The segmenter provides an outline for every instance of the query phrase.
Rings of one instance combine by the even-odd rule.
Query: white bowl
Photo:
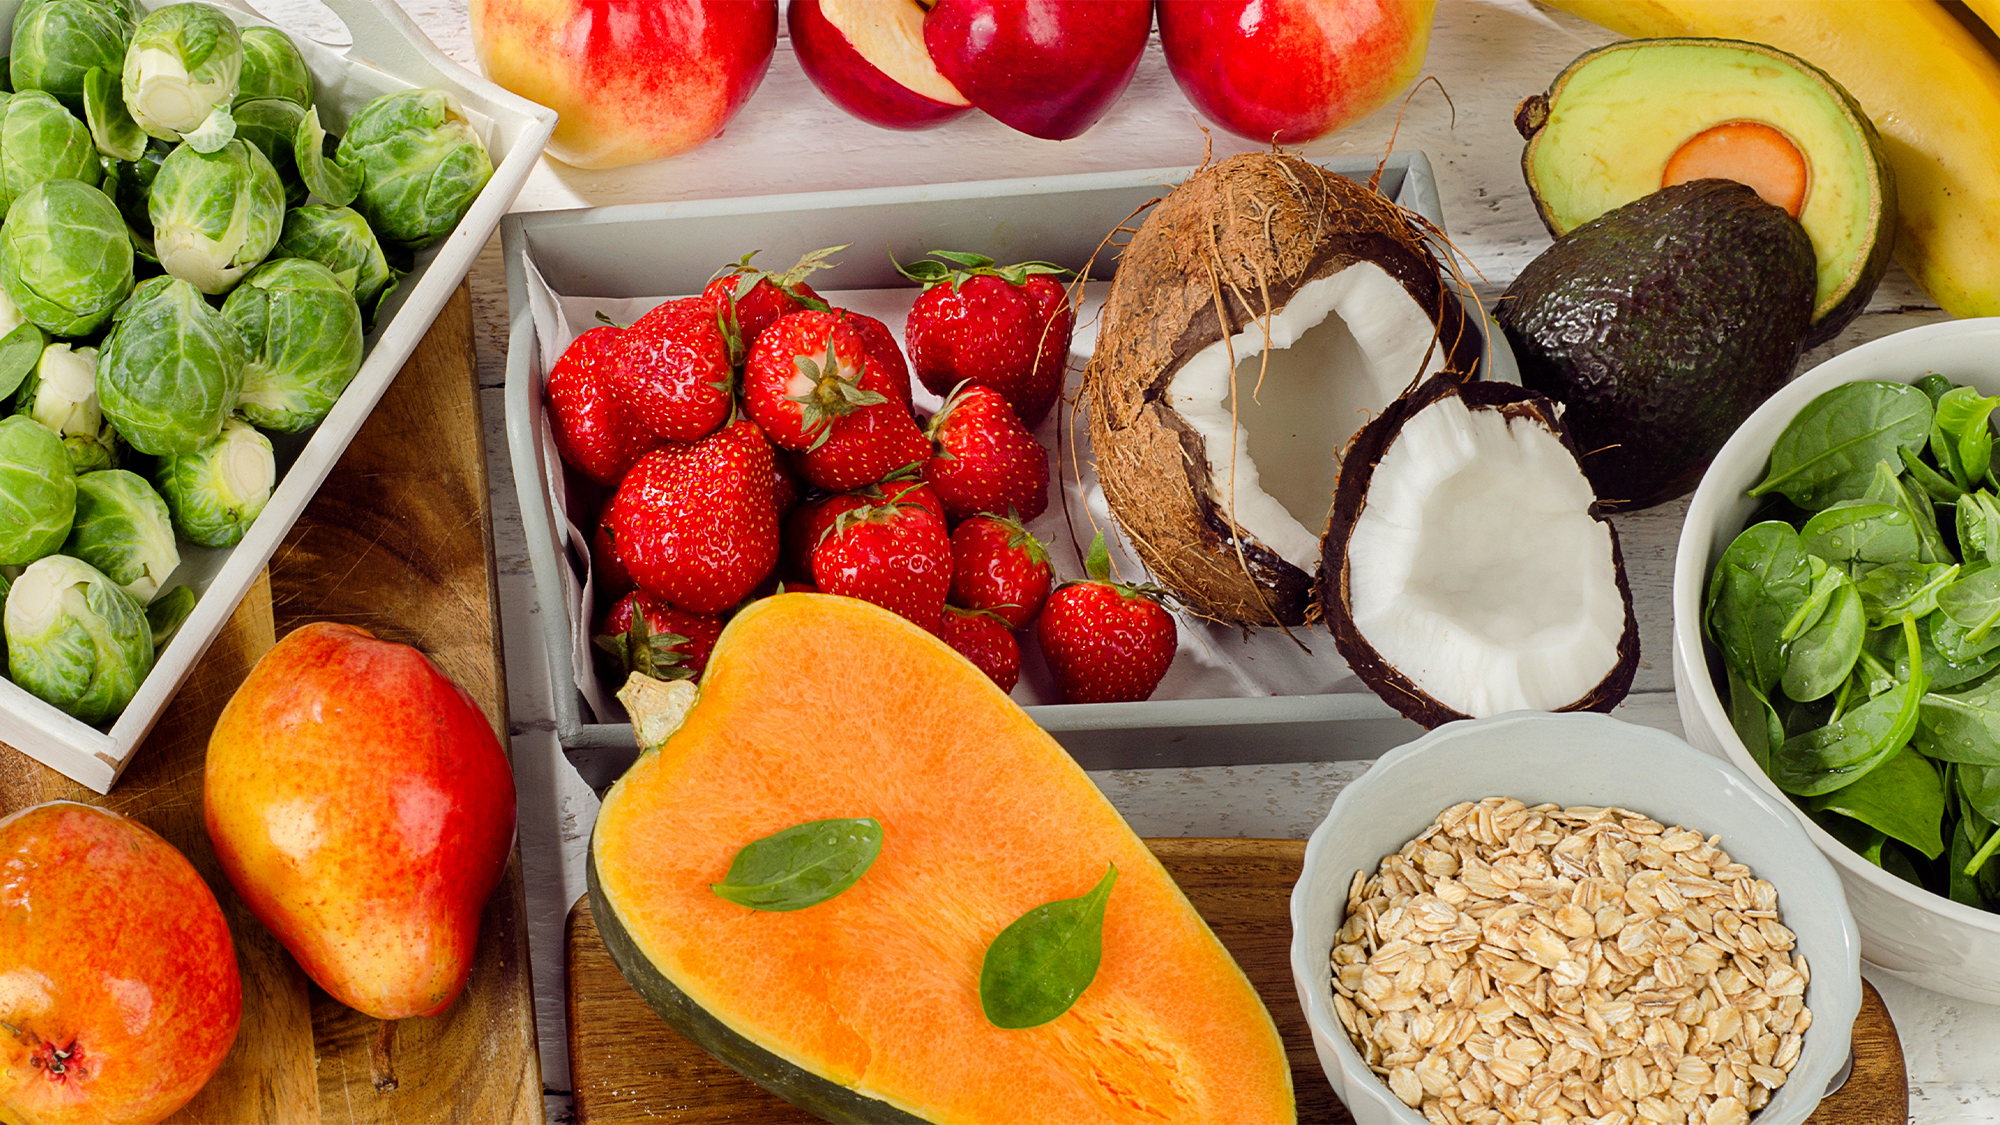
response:
[[[1885,871],[1843,845],[1795,807],[1760,770],[1733,729],[1715,684],[1701,628],[1704,587],[1715,561],[1743,527],[1756,502],[1744,493],[1762,477],[1775,439],[1806,404],[1837,384],[1866,380],[1911,382],[1934,371],[1989,395],[2000,393],[2000,317],[1938,323],[1894,333],[1829,359],[1781,389],[1747,419],[1716,456],[1691,500],[1678,547],[1673,584],[1673,668],[1680,717],[1687,739],[1697,747],[1725,757],[1786,806],[1838,870],[1862,938],[1863,956],[1889,973],[1926,988],[1990,1004],[2000,1004],[2000,916],[1925,891]]]
[[[1373,873],[1381,859],[1423,831],[1444,810],[1462,801],[1505,795],[1527,802],[1625,807],[1667,823],[1721,835],[1720,847],[1778,889],[1780,909],[1812,971],[1805,999],[1814,1016],[1789,1079],[1754,1118],[1757,1125],[1798,1125],[1806,1120],[1848,1058],[1852,1025],[1860,1006],[1859,939],[1834,870],[1808,839],[1784,802],[1766,794],[1742,772],[1668,734],[1590,713],[1515,712],[1495,717],[1449,723],[1386,755],[1341,794],[1308,843],[1301,877],[1291,898],[1292,970],[1319,1059],[1335,1090],[1361,1125],[1425,1125],[1424,1117],[1402,1104],[1367,1067],[1336,1016],[1332,1001],[1329,958],[1355,870]]]

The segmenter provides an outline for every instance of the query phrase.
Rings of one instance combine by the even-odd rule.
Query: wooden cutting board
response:
[[[233,1048],[218,1074],[172,1121],[208,1123],[542,1122],[543,1114],[519,853],[485,910],[472,980],[454,1007],[438,1017],[384,1023],[352,1012],[312,985],[275,939],[250,916],[221,873],[203,827],[201,784],[207,737],[222,707],[259,657],[297,624],[322,619],[346,622],[422,649],[485,710],[505,746],[508,734],[492,561],[491,528],[468,291],[461,287],[365,424],[254,587],[194,670],[111,794],[103,797],[0,744],[0,814],[58,797],[102,805],[133,816],[179,847],[216,892],[231,925],[244,984],[244,1017]]]
[[[810,1122],[820,1120],[762,1090],[667,1026],[623,979],[600,939],[585,898],[570,912],[565,943],[570,1058],[578,1125],[620,1125],[640,1122],[691,1125]],[[1321,1071],[1289,969],[1289,898],[1303,864],[1304,840],[1165,839],[1146,841],[1242,967],[1273,1013],[1292,1066],[1300,1123],[1353,1123]],[[1909,1096],[1902,1052],[1887,1010],[1873,988],[1864,984],[1865,1003],[1854,1031],[1854,1070],[1847,1084],[1808,1119],[1815,1125],[1905,1125]]]

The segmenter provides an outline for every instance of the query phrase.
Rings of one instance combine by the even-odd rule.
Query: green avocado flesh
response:
[[[1620,42],[1582,55],[1557,77],[1547,94],[1530,97],[1518,108],[1516,124],[1528,142],[1523,155],[1524,175],[1547,229],[1559,237],[1591,219],[1661,188],[1668,162],[1685,142],[1719,124],[1754,121],[1774,128],[1794,144],[1807,165],[1806,193],[1798,217],[1816,252],[1816,290],[1809,347],[1832,337],[1862,310],[1890,261],[1896,214],[1894,180],[1878,133],[1854,99],[1825,73],[1793,56],[1761,44],[1715,39],[1651,39]]]

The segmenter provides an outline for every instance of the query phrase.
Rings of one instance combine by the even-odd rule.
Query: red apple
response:
[[[787,9],[789,36],[805,75],[831,100],[851,114],[875,125],[900,129],[920,129],[934,126],[971,112],[972,104],[938,72],[925,47],[923,31],[926,8],[915,0],[792,0]]]
[[[1385,104],[1414,81],[1424,62],[1436,0],[1159,0],[1160,36],[1170,71],[1195,109],[1223,128],[1257,142],[1289,144],[1307,141],[1350,124]]]
[[[483,905],[504,873],[515,832],[515,791],[508,759],[479,707],[417,651],[350,626],[320,622],[300,627],[266,653],[227,704],[211,733],[206,762],[204,804],[207,828],[223,870],[253,913],[288,948],[309,976],[340,1002],[382,1020],[434,1015],[450,1005],[469,979]]]
[[[582,168],[612,168],[668,156],[696,147],[717,135],[760,85],[776,46],[778,0],[470,0],[469,13],[475,51],[488,77],[517,94],[556,110],[560,118],[547,151],[556,159]]]
[[[241,985],[230,933],[214,894],[179,851],[139,823],[107,809],[65,801],[28,808],[0,821],[0,1026],[0,1119],[54,1124],[162,1120],[192,1099],[222,1063],[236,1037],[241,1013]]]
[[[977,107],[1015,129],[1046,139],[1063,140],[1082,134],[1108,110],[1132,79],[1150,33],[1152,0],[938,0],[923,23],[924,40],[937,69]]]

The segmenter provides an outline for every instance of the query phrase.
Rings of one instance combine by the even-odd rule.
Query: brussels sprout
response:
[[[76,478],[60,440],[53,433],[26,416],[12,415],[0,420],[0,565],[24,565],[58,550],[69,533],[76,508]]]
[[[161,456],[195,451],[218,435],[237,402],[248,350],[240,335],[192,284],[172,277],[155,277],[141,284],[119,311],[100,351],[96,385],[101,409],[133,449]]]
[[[129,5],[101,0],[28,0],[15,12],[9,70],[14,90],[43,90],[55,96],[73,111],[82,109],[85,79],[89,70],[98,67],[115,74],[122,68],[133,26]]]
[[[170,511],[174,527],[182,537],[201,546],[224,547],[236,545],[269,500],[276,476],[274,450],[269,439],[247,423],[231,418],[218,437],[196,451],[162,459],[157,470],[157,480]]]
[[[194,590],[186,586],[177,586],[159,595],[145,607],[145,614],[151,629],[155,652],[162,652],[191,614],[196,605],[198,598]]]
[[[103,172],[89,130],[53,97],[43,91],[33,90],[0,97],[0,209],[10,205],[27,188],[48,179],[65,178],[96,186]]]
[[[139,256],[148,261],[157,263],[158,259],[153,247],[153,227],[148,211],[151,190],[165,157],[175,147],[150,138],[137,160],[131,161],[107,161],[102,189],[113,201],[126,221],[129,235]]]
[[[0,229],[0,282],[25,318],[55,336],[87,336],[108,319],[131,291],[134,283],[134,251],[125,223],[108,197],[95,188],[71,179],[52,179],[30,187],[13,202]]]
[[[113,427],[102,416],[95,390],[98,351],[94,348],[75,348],[65,343],[46,346],[31,378],[21,386],[15,408],[55,433],[62,441],[74,471],[79,475],[116,466],[119,459],[119,440]]]
[[[313,77],[294,41],[282,31],[272,27],[253,26],[241,29],[240,35],[244,54],[236,106],[253,99],[272,98],[287,100],[304,109],[313,106]],[[241,113],[235,115],[241,123]]]
[[[121,83],[117,73],[93,66],[86,74],[83,97],[85,123],[98,151],[113,160],[138,160],[151,140],[134,119],[124,102]]]
[[[140,606],[106,576],[84,561],[53,554],[30,565],[14,582],[5,602],[4,627],[10,676],[18,685],[85,723],[98,724],[120,712],[137,690],[154,661],[153,633]]]
[[[234,139],[213,153],[203,153],[183,144],[166,155],[151,186],[148,202],[155,253],[168,274],[189,281],[206,294],[224,294],[270,253],[282,228],[285,208],[284,189],[269,160],[253,144]]]
[[[218,9],[202,3],[179,3],[156,9],[139,21],[122,61],[122,97],[133,118],[148,135],[167,141],[184,141],[202,151],[215,151],[234,134],[228,107],[237,94],[245,54],[237,26]]]
[[[293,148],[293,137],[306,111],[292,101],[274,98],[260,98],[238,102],[233,108],[236,125],[236,137],[253,145],[270,161],[283,187],[286,205],[293,208],[305,202],[309,192],[297,166]]]
[[[28,323],[10,297],[0,287],[0,398],[13,394],[27,375],[33,371],[47,342],[47,336],[39,327]]]
[[[289,212],[273,255],[309,259],[326,266],[349,288],[364,311],[371,317],[402,274],[389,265],[383,250],[367,220],[351,208],[306,205]]]
[[[152,601],[180,561],[168,508],[161,495],[141,476],[124,470],[112,469],[84,475],[77,480],[76,518],[61,553],[85,562],[100,570],[142,607]]]
[[[266,262],[227,298],[222,311],[246,341],[249,351],[237,413],[263,429],[287,433],[299,433],[321,421],[358,370],[362,361],[362,323],[358,303],[328,268],[308,259],[288,258]]]
[[[362,185],[353,205],[385,240],[417,250],[441,240],[456,226],[494,172],[485,147],[453,97],[440,90],[410,90],[385,95],[367,104],[352,120],[336,152],[338,163],[361,170]]]

